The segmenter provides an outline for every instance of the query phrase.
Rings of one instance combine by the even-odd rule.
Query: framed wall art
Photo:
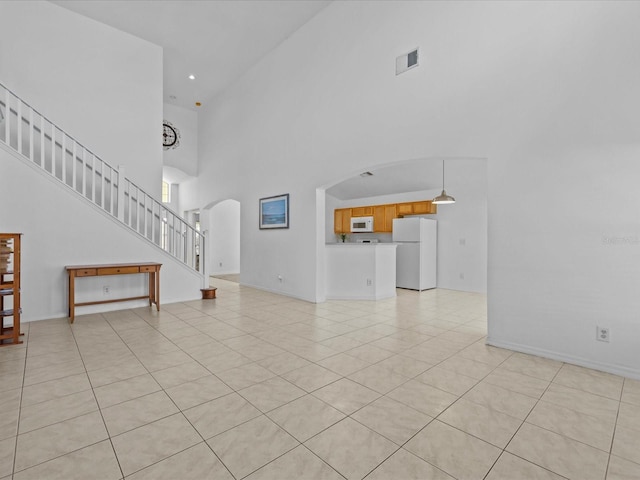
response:
[[[259,200],[259,229],[274,229],[289,228],[289,194],[280,195],[271,197],[263,198]]]

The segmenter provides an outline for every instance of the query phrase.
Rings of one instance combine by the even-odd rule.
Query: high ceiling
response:
[[[164,54],[164,102],[196,111],[195,101],[205,105],[224,90],[272,50],[330,4],[331,0],[74,0],[50,0],[55,4],[160,46]],[[442,168],[440,160],[423,160],[370,170],[375,175],[364,178],[357,175],[327,190],[329,194],[343,200],[441,188]],[[172,183],[179,183],[185,179],[183,172],[174,169],[165,171],[165,177],[170,178]],[[193,73],[195,80],[187,78]]]
[[[263,57],[328,5],[329,0],[138,0],[51,0],[55,4],[163,47],[164,55],[164,102],[186,108],[196,110],[195,102],[200,102],[204,105],[227,87]],[[196,76],[194,81],[187,77],[192,74]]]

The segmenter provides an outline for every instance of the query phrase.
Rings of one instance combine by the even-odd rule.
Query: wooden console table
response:
[[[70,323],[74,323],[75,311],[75,307],[143,299],[149,299],[149,307],[155,302],[158,312],[160,309],[160,269],[162,264],[158,263],[125,263],[123,264],[83,265],[73,266],[66,266],[69,279],[69,311]],[[149,280],[148,287],[148,295],[114,299],[75,303],[75,281],[76,277],[88,277],[114,275],[139,274],[140,273],[148,273]]]

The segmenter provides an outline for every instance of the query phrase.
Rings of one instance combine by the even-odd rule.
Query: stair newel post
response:
[[[17,142],[16,149],[20,154],[24,154],[23,145],[22,140],[23,142],[23,119],[22,106],[22,102],[16,97],[17,102],[16,107],[16,111],[17,121],[16,125],[17,133]]]
[[[35,161],[34,150],[34,127],[35,129],[34,120],[34,110],[29,107],[29,118],[28,122],[29,128],[28,132],[29,154],[29,158],[31,161]]]
[[[206,260],[206,254],[208,245],[206,243],[208,236],[208,230],[201,231],[200,242],[200,271],[203,275],[203,288],[209,288],[209,283],[210,269]]]
[[[122,222],[126,224],[125,215],[125,184],[124,186],[125,178],[125,167],[122,165],[118,165],[117,172],[117,218]]]
[[[5,107],[4,118],[5,140],[6,145],[10,145],[10,123],[11,119],[10,98],[10,93],[8,89],[5,89]]]
[[[46,122],[45,121],[45,117],[42,115],[40,115],[40,161],[39,165],[41,168],[46,169],[45,164],[46,166],[46,147],[45,126]],[[84,195],[84,189],[83,192]]]

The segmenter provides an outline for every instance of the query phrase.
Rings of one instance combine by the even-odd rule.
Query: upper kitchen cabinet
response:
[[[338,209],[334,210],[334,231],[336,234],[343,233],[351,233],[351,217],[373,216],[374,222],[374,233],[391,233],[392,229],[393,219],[409,215],[437,214],[437,205],[433,204],[429,199],[423,201],[408,202],[397,204],[392,204],[357,207]]]
[[[434,202],[430,201],[425,201],[413,202],[414,214],[437,214],[437,205],[432,203]]]
[[[409,202],[397,204],[397,214],[399,217],[407,215],[432,214],[437,213],[437,205],[433,204],[432,201],[426,200],[425,201]]]
[[[345,233],[351,233],[351,226],[352,208],[345,208],[343,209],[338,209],[334,210],[334,231],[336,234]]]
[[[391,233],[392,231],[393,219],[396,218],[396,204],[390,204],[388,205],[379,205],[373,207],[374,227],[374,232],[379,233]]]
[[[355,207],[351,209],[351,217],[373,216],[371,215],[375,214],[373,213],[374,207],[370,206],[366,206],[364,207]]]

